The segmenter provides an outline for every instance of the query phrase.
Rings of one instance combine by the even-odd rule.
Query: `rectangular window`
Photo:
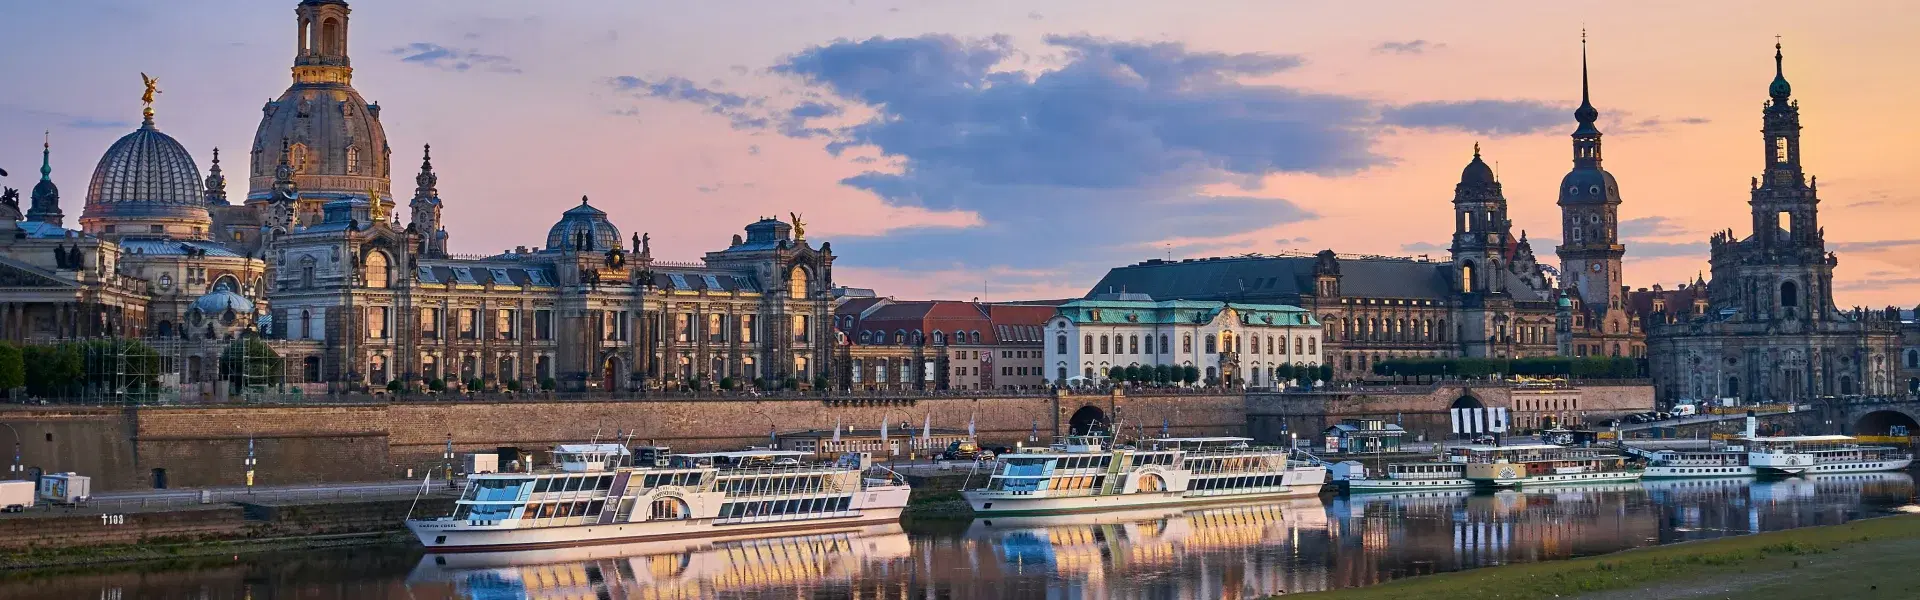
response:
[[[515,321],[515,309],[500,309],[496,311],[495,330],[498,339],[507,340],[516,339],[518,327]]]
[[[425,308],[420,310],[420,322],[419,326],[423,338],[428,339],[439,339],[439,330],[440,310],[433,308]]]
[[[806,342],[810,341],[810,330],[809,315],[795,315],[793,318],[793,340],[799,342]]]
[[[707,315],[707,326],[708,342],[713,343],[724,343],[726,340],[726,319],[724,315],[715,313]]]
[[[693,316],[689,313],[679,313],[675,315],[675,323],[676,341],[684,343],[692,342],[693,337],[692,326],[693,320]]]
[[[478,339],[479,331],[478,309],[457,309],[456,313],[457,317],[457,327],[461,339],[471,340]]]
[[[388,337],[389,325],[387,314],[389,309],[382,307],[369,307],[367,314],[368,337],[372,339],[384,339]]]
[[[1789,157],[1788,140],[1784,137],[1780,137],[1776,139],[1776,155],[1775,159],[1777,163],[1785,163],[1789,162]]]
[[[750,344],[758,342],[757,329],[757,315],[741,315],[736,318],[739,324],[739,341]]]
[[[549,340],[553,339],[552,310],[535,310],[535,340]]]

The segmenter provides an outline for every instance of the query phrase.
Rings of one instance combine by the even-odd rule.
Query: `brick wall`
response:
[[[549,446],[636,431],[636,443],[650,440],[683,451],[726,450],[767,443],[770,429],[782,432],[843,426],[870,429],[887,420],[899,435],[913,435],[930,415],[935,428],[964,429],[971,418],[985,444],[1010,446],[1027,440],[1036,425],[1043,440],[1066,429],[1075,412],[1091,406],[1129,430],[1154,435],[1168,421],[1176,434],[1234,435],[1246,430],[1245,402],[1239,395],[1103,395],[836,399],[681,400],[397,403],[389,405],[162,407],[84,411],[0,411],[0,420],[15,424],[25,438],[51,432],[59,442],[27,447],[26,463],[51,471],[74,470],[94,477],[95,492],[152,488],[157,470],[162,470],[170,488],[244,484],[248,439],[254,440],[257,485],[394,479],[445,463],[442,455],[450,435],[457,453],[512,447],[541,450]]]
[[[1577,417],[1595,421],[1623,414],[1653,410],[1653,388],[1648,385],[1591,385],[1558,390],[1546,394],[1499,384],[1461,384],[1375,388],[1352,392],[1334,390],[1327,393],[1249,394],[1244,408],[1251,437],[1268,442],[1279,442],[1291,433],[1306,438],[1317,438],[1327,427],[1349,418],[1376,418],[1399,424],[1410,432],[1408,439],[1441,439],[1451,434],[1451,407],[1456,400],[1470,396],[1486,407],[1508,407],[1517,424],[1522,417],[1545,414],[1560,414],[1564,420]],[[1566,408],[1531,410],[1532,401],[1548,397],[1567,401]]]

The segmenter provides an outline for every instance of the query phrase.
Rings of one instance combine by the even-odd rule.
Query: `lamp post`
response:
[[[450,433],[447,436],[446,445],[443,454],[445,474],[448,481],[451,482],[453,478],[453,462],[454,456],[453,443],[453,439]]]
[[[244,461],[244,465],[246,469],[245,477],[246,481],[247,494],[252,496],[255,477],[255,471],[257,463],[255,452],[254,438],[249,438],[247,456]]]
[[[21,460],[22,454],[22,441],[16,429],[10,424],[0,422],[0,426],[5,426],[12,432],[14,439],[14,458],[9,470],[10,477],[15,478],[22,478],[24,471],[24,467]]]

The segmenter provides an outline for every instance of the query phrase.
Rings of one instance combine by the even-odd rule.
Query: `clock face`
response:
[[[1602,271],[1602,265],[1596,263],[1596,264],[1591,265],[1591,270],[1597,273]]]

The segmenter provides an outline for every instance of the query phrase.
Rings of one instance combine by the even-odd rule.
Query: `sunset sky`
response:
[[[1629,285],[1674,285],[1707,268],[1706,237],[1721,228],[1748,235],[1747,188],[1768,154],[1758,131],[1778,34],[1804,125],[1804,164],[1818,176],[1829,249],[1839,254],[1840,305],[1920,304],[1920,154],[1904,144],[1918,139],[1920,15],[1909,2],[1414,2],[1392,3],[1065,0],[1023,2],[354,0],[350,44],[357,90],[379,104],[394,153],[395,196],[410,197],[421,144],[432,143],[454,252],[487,253],[543,243],[547,227],[586,194],[626,232],[651,232],[656,259],[697,260],[760,215],[803,214],[810,240],[833,242],[837,282],[904,298],[1013,299],[1079,296],[1108,268],[1149,258],[1303,251],[1445,256],[1453,185],[1477,141],[1502,178],[1512,217],[1545,261],[1557,265],[1556,185],[1571,165],[1572,108],[1579,103],[1581,28],[1588,30],[1594,104],[1600,109],[1607,169],[1620,180]],[[112,141],[138,125],[141,71],[161,79],[157,122],[206,164],[214,147],[245,153],[266,102],[287,88],[294,45],[294,0],[67,0],[0,3],[0,161],[11,187],[29,189],[37,175],[42,130],[51,130],[54,176],[74,227],[95,162]],[[230,195],[244,195],[245,179],[230,174]]]

